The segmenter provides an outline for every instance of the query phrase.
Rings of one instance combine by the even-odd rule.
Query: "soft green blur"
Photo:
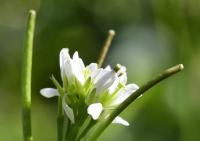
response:
[[[51,74],[54,74],[56,78],[60,80],[59,69],[59,52],[61,48],[66,47],[70,48],[71,53],[78,50],[85,63],[96,62],[98,57],[99,52],[107,35],[108,29],[115,29],[117,33],[105,63],[113,66],[117,63],[127,66],[129,82],[134,82],[141,85],[155,75],[167,68],[179,63],[183,63],[185,67],[184,71],[163,82],[152,89],[131,105],[121,115],[131,123],[130,127],[125,127],[118,125],[111,125],[104,133],[98,141],[200,141],[200,67],[199,63],[200,59],[200,0],[84,0],[14,0],[0,0],[0,141],[22,141],[22,134],[20,96],[20,76],[23,40],[28,11],[31,7],[38,11],[34,48],[33,60],[32,101],[33,135],[35,141],[56,141],[56,99],[45,99],[39,93],[40,89],[46,87],[52,87],[53,85],[50,79]]]

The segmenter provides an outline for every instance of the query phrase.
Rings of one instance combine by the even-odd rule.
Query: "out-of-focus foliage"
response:
[[[134,82],[140,85],[164,69],[173,65],[180,63],[185,64],[185,70],[179,74],[160,84],[156,87],[148,92],[129,107],[122,115],[130,121],[131,126],[127,127],[112,125],[106,130],[99,140],[119,141],[123,140],[128,141],[200,141],[200,97],[199,93],[200,75],[200,11],[200,0],[108,0],[34,0],[29,1],[25,0],[0,0],[0,109],[0,140],[5,141],[18,141],[22,140],[21,124],[20,87],[20,76],[21,54],[23,43],[23,38],[28,9],[32,8],[36,9],[38,13],[34,48],[33,69],[33,86],[32,90],[33,94],[32,110],[34,139],[44,141],[56,141],[56,99],[47,100],[38,94],[40,89],[47,86],[53,86],[49,78],[53,74],[59,79],[59,70],[58,57],[60,49],[67,46],[71,51],[78,50],[80,55],[84,60],[86,64],[96,61],[101,47],[106,36],[108,29],[112,28],[116,30],[117,35],[114,40],[106,62],[113,65],[120,63],[126,65],[128,70],[129,82]]]

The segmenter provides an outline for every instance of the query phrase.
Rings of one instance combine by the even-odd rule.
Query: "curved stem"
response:
[[[98,128],[99,129],[86,139],[88,140],[86,141],[95,141],[101,134],[106,128],[114,119],[117,116],[126,108],[137,98],[145,92],[163,80],[175,74],[180,71],[184,68],[182,64],[180,64],[166,70],[162,73],[153,79],[149,81],[143,85],[136,91],[130,96],[122,103],[118,106],[116,110],[112,112],[108,118],[99,124]]]
[[[32,60],[33,42],[35,25],[36,13],[34,10],[30,10],[29,13],[27,25],[27,29],[26,29],[24,46],[23,53],[23,59],[22,72],[21,77],[22,75],[22,81],[21,86],[22,86],[21,90],[22,94],[22,114],[23,132],[23,137],[24,141],[30,141],[34,140],[32,138],[31,119],[31,82],[32,64]]]

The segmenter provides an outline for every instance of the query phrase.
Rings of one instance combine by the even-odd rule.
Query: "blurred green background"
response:
[[[39,90],[44,87],[53,87],[52,83],[49,78],[53,74],[60,80],[58,59],[61,48],[66,47],[70,48],[71,53],[78,50],[85,63],[96,62],[101,47],[107,35],[108,29],[115,29],[117,33],[105,63],[113,65],[120,63],[127,67],[129,82],[134,82],[140,85],[148,80],[158,73],[167,68],[179,63],[183,63],[185,67],[184,71],[160,84],[146,93],[144,96],[128,107],[121,115],[129,121],[132,126],[126,127],[118,125],[111,125],[98,140],[101,141],[200,141],[200,97],[199,93],[200,89],[200,18],[200,0],[33,0],[0,0],[0,141],[22,141],[20,94],[20,80],[21,58],[24,34],[28,10],[32,8],[36,9],[38,13],[34,46],[33,63],[32,111],[33,123],[33,132],[35,141],[56,141],[56,99],[45,99],[39,94]]]

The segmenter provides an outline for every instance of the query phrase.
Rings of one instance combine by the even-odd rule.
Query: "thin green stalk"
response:
[[[22,77],[21,89],[22,95],[22,115],[23,133],[23,137],[24,141],[31,141],[33,140],[31,126],[31,82],[32,64],[32,60],[33,42],[35,25],[36,13],[34,10],[30,10],[29,13],[27,27],[25,35],[25,39],[23,53],[23,58],[22,73],[21,77]]]
[[[98,61],[98,65],[100,68],[103,64],[107,54],[112,41],[115,34],[115,31],[113,30],[109,30],[107,39],[106,40],[103,47],[102,48]]]
[[[166,70],[162,73],[153,79],[149,81],[145,84],[143,85],[135,92],[122,103],[118,106],[116,110],[112,112],[108,118],[100,123],[98,127],[95,133],[94,131],[92,135],[87,138],[87,141],[95,141],[112,121],[113,121],[116,116],[117,116],[126,108],[137,98],[143,94],[145,92],[163,80],[175,74],[180,71],[184,68],[182,64],[180,64]]]
[[[67,119],[68,121],[66,127],[64,138],[66,140],[68,137],[70,131],[71,123],[69,119]]]
[[[62,98],[60,95],[58,98],[58,106],[57,121],[57,141],[63,141],[64,135],[64,125],[63,127],[64,123],[64,116],[62,104]]]
[[[89,119],[89,123],[86,124],[88,125],[83,125],[83,129],[80,134],[75,141],[81,141],[81,140],[87,133],[96,123],[96,121],[91,119],[91,117],[87,118]]]
[[[64,95],[64,91],[62,87],[59,83],[52,74],[51,78],[50,78],[56,87],[60,95],[58,98],[57,107],[57,111],[58,109],[57,114],[57,141],[63,141],[64,137],[64,117],[63,106],[62,102]]]

